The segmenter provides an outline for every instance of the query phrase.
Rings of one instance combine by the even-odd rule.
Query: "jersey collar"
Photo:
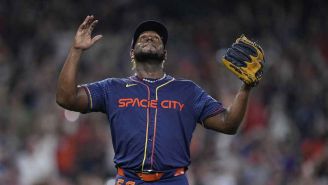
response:
[[[174,78],[169,75],[165,74],[164,75],[164,76],[158,79],[149,79],[145,78],[145,79],[140,78],[136,75],[131,76],[130,78],[134,80],[138,81],[142,83],[144,83],[148,85],[160,85],[168,81],[173,79]]]

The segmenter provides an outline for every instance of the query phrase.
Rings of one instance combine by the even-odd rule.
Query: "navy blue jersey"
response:
[[[197,123],[202,123],[202,121],[209,117],[224,111],[223,105],[210,96],[201,88],[191,81],[187,80],[179,80],[167,75],[164,79],[151,83],[134,76],[127,78],[110,78],[83,86],[89,97],[89,108],[88,112],[101,112],[106,113],[110,124],[113,146],[115,153],[114,161],[117,166],[128,169],[139,170],[143,169],[162,170],[168,170],[180,167],[187,167],[190,163],[190,152],[189,148],[193,132]]]

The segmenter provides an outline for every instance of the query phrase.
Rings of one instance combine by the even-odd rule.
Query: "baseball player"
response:
[[[189,185],[185,173],[190,163],[190,154],[189,147],[194,129],[197,123],[201,123],[206,128],[228,134],[235,134],[243,118],[247,105],[248,96],[252,87],[256,85],[261,78],[263,65],[263,52],[260,47],[243,36],[238,39],[227,52],[223,59],[223,64],[245,82],[240,89],[232,103],[228,108],[224,108],[220,102],[214,99],[201,88],[190,80],[179,80],[165,73],[163,64],[167,56],[166,44],[168,39],[168,31],[162,23],[150,20],[143,22],[136,28],[132,40],[130,55],[134,65],[135,75],[124,78],[110,78],[84,85],[76,85],[77,68],[81,54],[96,43],[102,36],[91,36],[93,30],[98,21],[92,15],[86,17],[84,21],[79,27],[73,43],[59,77],[56,100],[59,105],[67,109],[84,113],[93,112],[102,112],[107,115],[110,126],[114,151],[115,151],[114,162],[117,168],[116,185],[139,185],[143,184],[170,185]]]

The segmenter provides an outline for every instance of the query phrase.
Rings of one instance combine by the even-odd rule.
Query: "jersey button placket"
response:
[[[147,140],[148,138],[147,147],[147,154],[146,163],[149,168],[151,167],[151,160],[152,152],[153,136],[153,114],[149,114],[151,115],[150,118],[149,130],[149,134]],[[150,111],[151,113],[154,111]]]
[[[152,153],[153,147],[153,142],[154,128],[155,112],[156,109],[154,108],[150,108],[150,121],[149,130],[148,145],[147,160],[148,164],[152,165],[151,164]],[[150,90],[150,100],[154,100],[156,99],[155,94],[155,89],[157,88],[151,87]]]

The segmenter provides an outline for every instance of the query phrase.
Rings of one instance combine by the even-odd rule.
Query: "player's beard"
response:
[[[146,63],[148,62],[161,64],[165,58],[165,53],[163,49],[153,50],[144,50],[141,48],[135,48],[134,55],[137,62],[142,63]]]

